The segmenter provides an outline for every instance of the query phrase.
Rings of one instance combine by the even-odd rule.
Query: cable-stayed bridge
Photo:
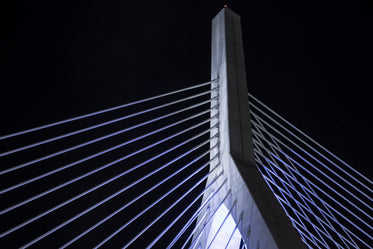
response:
[[[223,9],[213,21],[212,81],[104,110],[1,137],[1,239],[1,244],[8,248],[100,248],[243,248],[370,248],[372,244],[372,182],[329,152],[253,96],[247,94],[238,17],[228,9]]]

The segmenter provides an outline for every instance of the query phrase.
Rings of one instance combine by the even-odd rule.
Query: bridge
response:
[[[0,239],[5,248],[250,248],[372,248],[372,181],[358,172],[287,121],[247,91],[240,22],[239,17],[226,7],[212,21],[212,39],[211,81],[103,110],[10,134],[1,137],[1,224]]]

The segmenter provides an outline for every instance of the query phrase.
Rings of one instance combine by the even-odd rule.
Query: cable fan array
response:
[[[231,248],[233,244],[246,249],[245,241],[236,235],[241,219],[225,235],[223,246],[219,237],[235,207],[236,201],[223,212],[223,203],[226,198],[240,196],[230,190],[220,165],[219,156],[219,116],[218,84],[216,80],[107,109],[7,135],[0,137],[1,152],[0,157],[0,218],[1,222],[0,243],[3,248],[181,248],[199,248],[201,236],[216,221],[216,232],[208,234],[207,248],[213,248],[218,244],[225,248]],[[324,148],[250,94],[249,101],[254,153],[257,166],[304,242],[310,248],[372,248],[372,182]],[[215,210],[209,203],[218,194],[225,197]]]
[[[249,100],[255,160],[265,179],[289,217],[293,225],[298,231],[305,244],[310,248],[372,248],[372,209],[373,205],[372,196],[372,181],[365,177],[331,153],[250,94]]]
[[[191,235],[196,226],[196,219],[201,213],[209,211],[209,201],[219,190],[213,190],[209,185],[205,186],[207,177],[213,172],[220,170],[219,163],[210,165],[219,156],[209,153],[219,145],[211,143],[212,138],[219,136],[218,131],[211,135],[210,131],[217,127],[210,127],[211,120],[215,120],[218,116],[211,116],[210,111],[218,107],[218,101],[211,98],[211,92],[217,90],[216,80],[168,93],[38,127],[0,137],[1,148],[0,159],[1,208],[0,215],[1,222],[0,243],[7,248],[67,248],[71,247],[88,248],[156,248],[186,247],[193,243]],[[201,204],[202,196],[207,192],[211,197]],[[217,177],[222,177],[221,172]]]

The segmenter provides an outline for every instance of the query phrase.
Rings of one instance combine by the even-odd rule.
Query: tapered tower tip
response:
[[[224,8],[227,8],[229,6],[225,5],[224,4]]]

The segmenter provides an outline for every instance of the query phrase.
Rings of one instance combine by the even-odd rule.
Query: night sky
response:
[[[368,8],[356,1],[314,1],[306,3],[299,1],[263,1],[132,1],[64,1],[57,3],[53,1],[8,1],[7,5],[2,7],[1,84],[0,98],[2,111],[0,135],[110,107],[210,80],[210,52],[211,20],[225,4],[241,16],[248,86],[250,92],[295,125],[355,168],[372,178],[371,144],[373,123],[371,117],[372,93],[371,32],[371,15]]]

